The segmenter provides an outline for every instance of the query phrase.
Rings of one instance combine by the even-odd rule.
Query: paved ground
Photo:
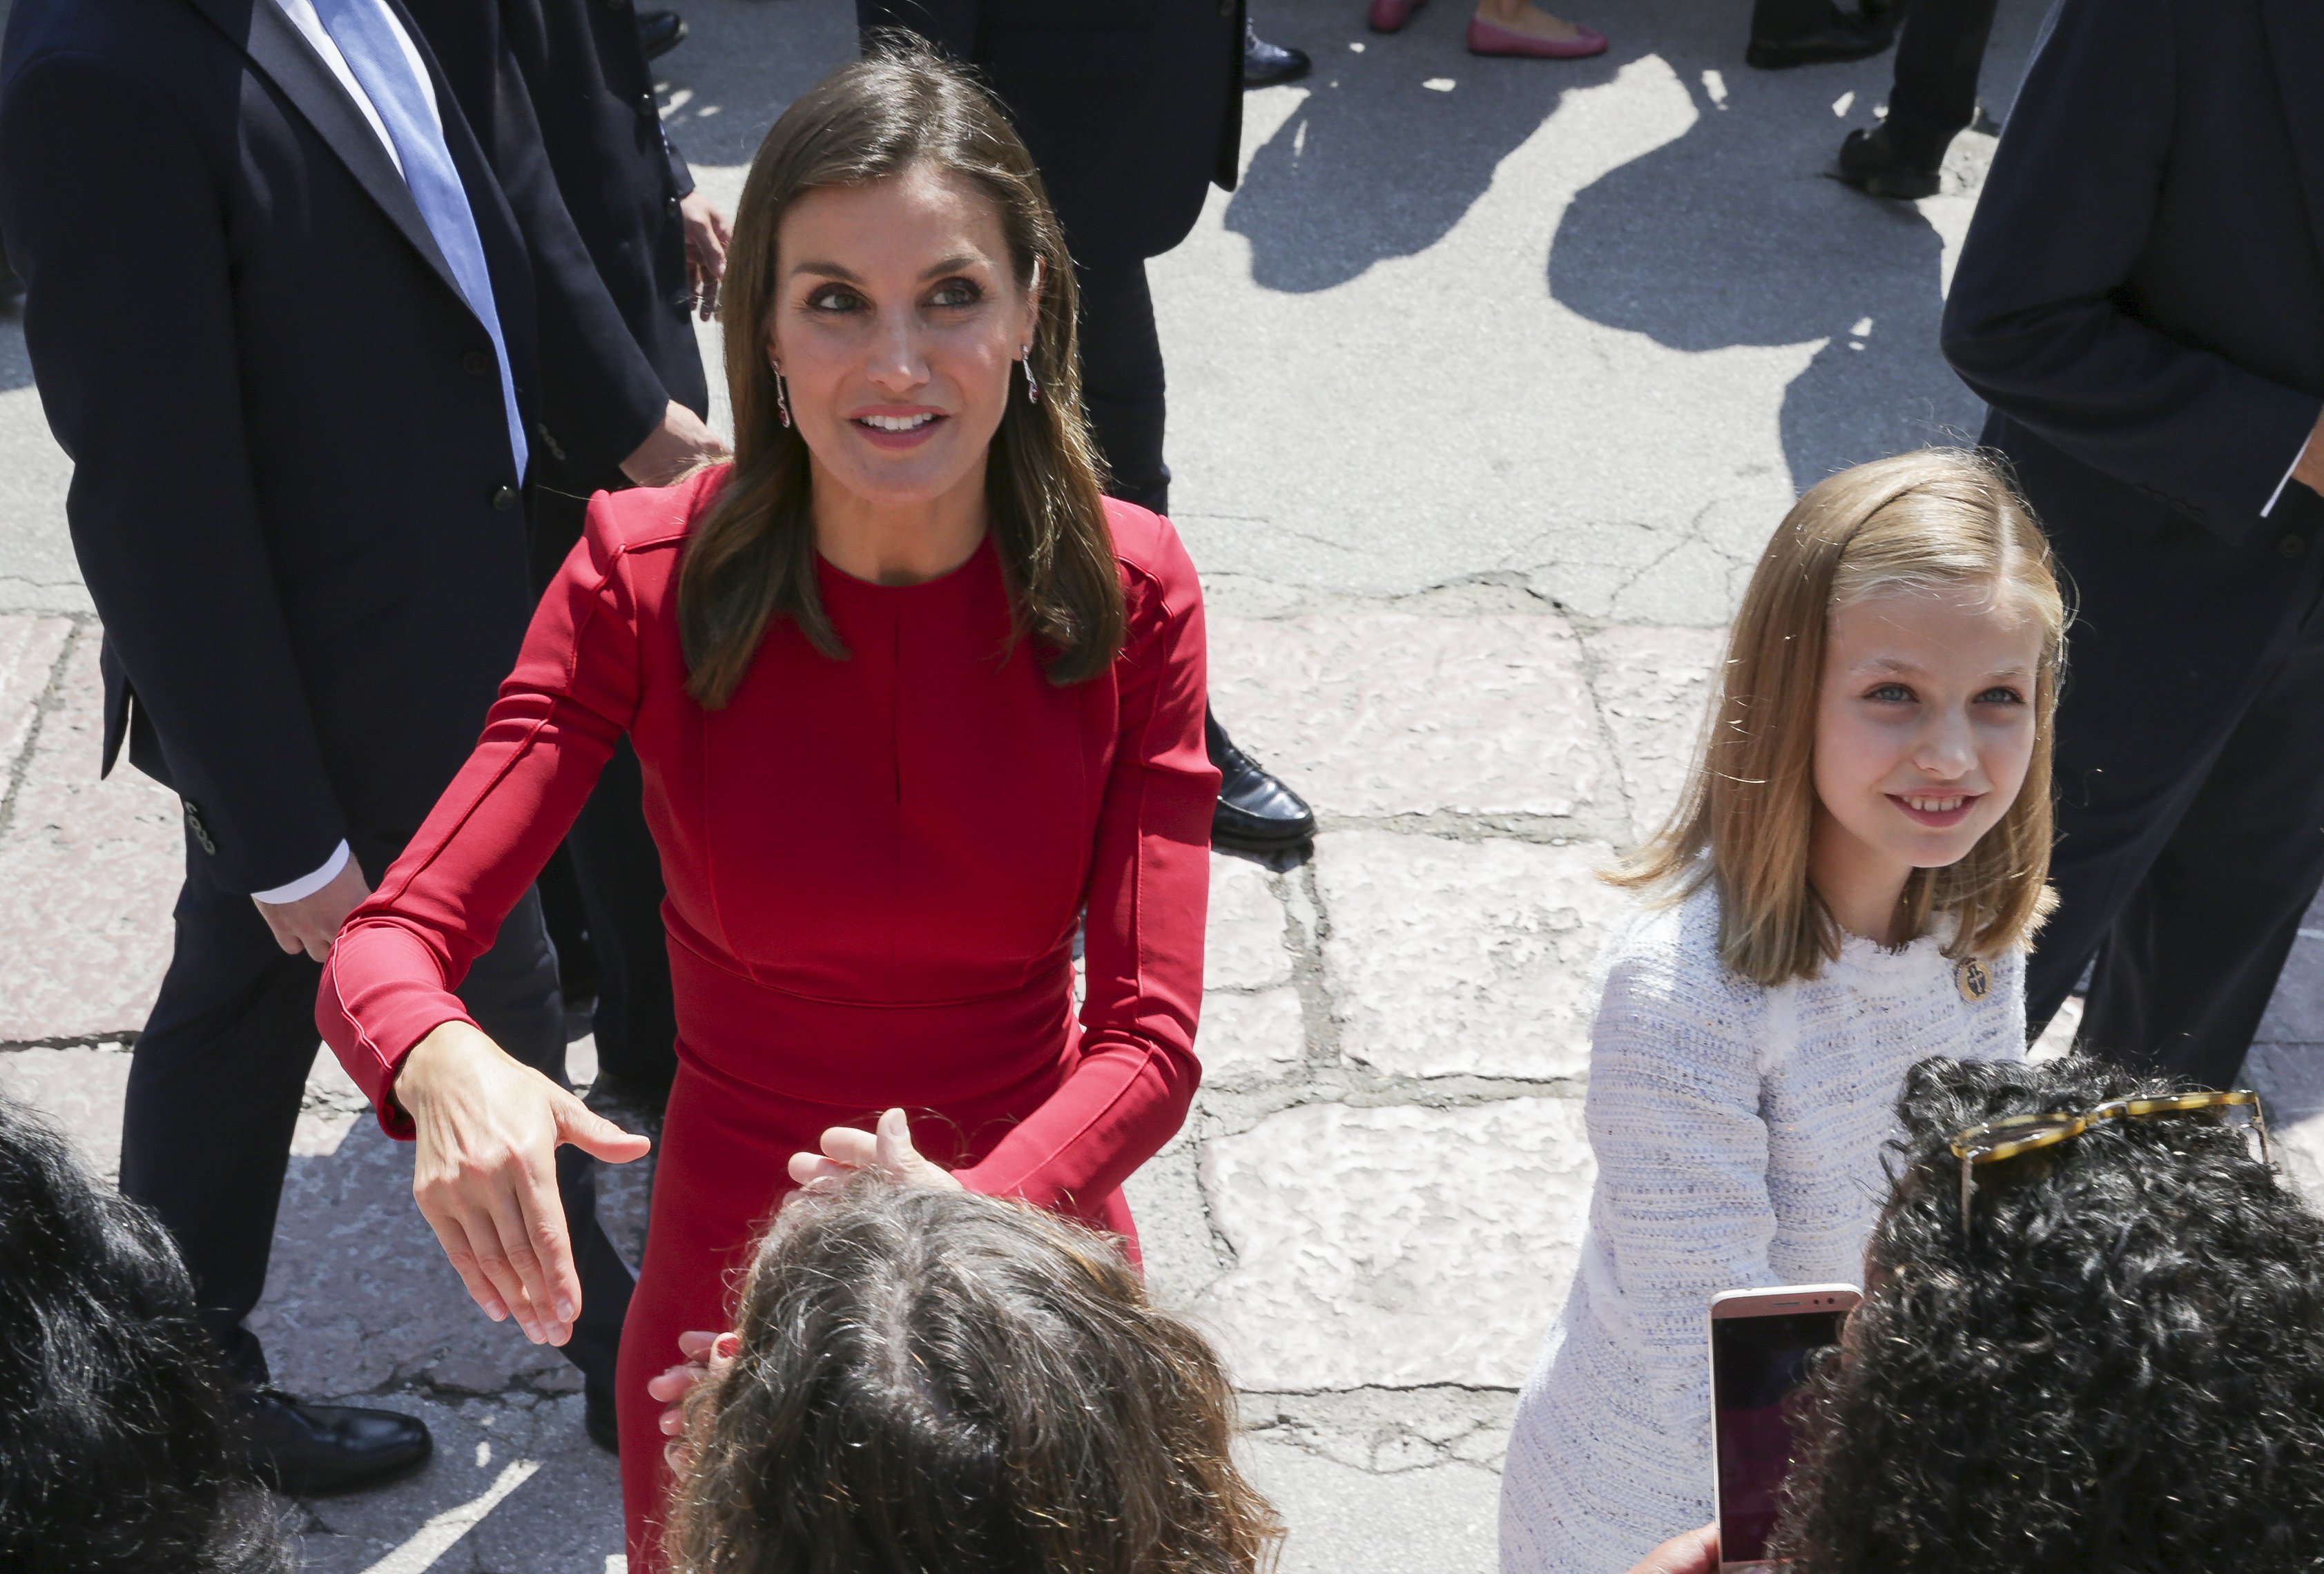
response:
[[[1220,709],[1241,738],[1309,792],[1324,828],[1305,861],[1215,859],[1204,1094],[1194,1123],[1131,1186],[1157,1284],[1216,1331],[1247,1394],[1252,1467],[1292,1522],[1286,1567],[1301,1573],[1490,1569],[1497,1470],[1514,1392],[1561,1300],[1591,1173],[1579,1122],[1592,957],[1622,907],[1591,872],[1655,822],[1675,792],[1716,642],[1748,563],[1794,491],[1844,463],[1974,431],[1978,411],[1935,357],[1934,321],[1990,139],[1966,137],[1948,193],[1914,206],[1873,205],[1821,177],[1844,125],[1885,97],[1886,62],[1762,76],[1738,64],[1744,5],[1658,0],[1581,14],[1615,35],[1609,56],[1580,64],[1476,60],[1460,51],[1458,0],[1441,0],[1396,39],[1366,35],[1356,0],[1267,0],[1261,24],[1318,57],[1313,82],[1250,96],[1243,182],[1154,273],[1172,372],[1177,519],[1205,573]],[[294,1160],[262,1324],[286,1384],[314,1395],[364,1395],[428,1415],[441,1446],[429,1473],[387,1493],[300,1507],[314,1568],[355,1574],[460,1569],[597,1574],[619,1566],[614,1468],[586,1444],[565,1368],[473,1314],[408,1203],[408,1156],[379,1136],[325,1055]],[[131,773],[97,783],[96,625],[60,522],[69,465],[47,437],[17,328],[0,338],[0,1081],[49,1108],[110,1165],[126,1053],[166,952],[177,819],[170,796]],[[668,120],[708,188],[729,201],[772,114],[852,46],[841,0],[688,0],[694,39],[666,61]],[[2324,944],[2302,941],[2254,1063],[2305,1180],[2323,1180]],[[2039,18],[2034,0],[2006,0],[1987,81],[2002,112]],[[616,1180],[614,1210],[634,1247],[647,1176]]]

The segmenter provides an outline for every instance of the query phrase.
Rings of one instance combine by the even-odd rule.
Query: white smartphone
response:
[[[1721,1570],[1774,1570],[1783,1566],[1766,1556],[1781,1506],[1781,1488],[1792,1465],[1794,1442],[1793,1401],[1815,1351],[1838,1343],[1845,1318],[1861,1298],[1858,1288],[1845,1284],[1730,1291],[1715,1296],[1709,1310],[1709,1352],[1713,1423],[1713,1470]]]

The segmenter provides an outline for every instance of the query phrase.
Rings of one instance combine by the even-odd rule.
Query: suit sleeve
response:
[[[669,396],[607,290],[563,201],[521,67],[507,44],[493,0],[406,0],[501,186],[532,262],[541,385],[537,420],[561,475],[586,487],[602,482],[646,438],[665,415]]]
[[[1201,1002],[1211,824],[1220,779],[1204,746],[1205,645],[1199,588],[1190,559],[1165,523],[1161,550],[1138,588],[1144,629],[1118,658],[1120,738],[1100,811],[1084,920],[1085,988],[1080,1062],[1054,1094],[978,1164],[957,1174],[969,1189],[1056,1207],[1100,1199],[1118,1187],[1180,1129],[1201,1077],[1194,1045]]]
[[[318,993],[318,1027],[392,1137],[411,1137],[412,1123],[390,1097],[402,1058],[425,1033],[446,1021],[475,1021],[454,992],[571,826],[617,741],[634,717],[641,687],[636,612],[624,552],[604,528],[604,493],[591,504],[588,526],[538,607],[516,666],[489,713],[479,744],[372,897],[351,915],[334,943]]]
[[[0,227],[27,285],[24,328],[49,424],[75,465],[67,512],[79,565],[117,658],[158,740],[175,788],[198,808],[212,845],[215,879],[239,893],[282,886],[321,865],[348,829],[325,766],[257,501],[242,417],[233,272],[222,197],[197,139],[164,90],[92,56],[58,53],[23,69],[0,101]]]
[[[2061,0],[2015,104],[1962,251],[1942,323],[1943,349],[1957,372],[1981,397],[2067,454],[2226,530],[2261,514],[2301,450],[2324,402],[2144,325],[2118,304],[2154,220],[2177,115],[2203,109],[2177,102],[2172,0]]]
[[[867,35],[876,28],[902,28],[918,33],[958,62],[973,63],[978,59],[980,0],[855,0],[859,30]]]

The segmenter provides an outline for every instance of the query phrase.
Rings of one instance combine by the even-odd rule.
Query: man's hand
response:
[[[795,1153],[787,1164],[792,1180],[804,1191],[814,1194],[836,1190],[859,1170],[874,1169],[899,1184],[963,1189],[955,1175],[919,1154],[912,1139],[908,1118],[902,1109],[890,1109],[881,1118],[873,1133],[853,1128],[828,1128],[821,1137],[821,1153]]]
[[[696,415],[673,400],[668,403],[662,422],[620,466],[632,482],[643,486],[669,485],[702,464],[717,462],[730,456],[726,446]]]
[[[623,1131],[592,1112],[574,1095],[512,1057],[470,1024],[450,1020],[431,1030],[407,1054],[392,1086],[392,1098],[416,1122],[413,1196],[474,1300],[496,1322],[512,1314],[533,1343],[564,1344],[581,1307],[581,1292],[564,1211],[556,1189],[555,1149],[567,1142],[608,1163],[629,1163],[650,1150],[649,1138]]]
[[[1630,1570],[1630,1574],[1717,1574],[1720,1560],[1716,1523],[1679,1536],[1659,1545]]]
[[[2292,473],[2292,477],[2320,495],[2324,495],[2324,413],[2320,415]]]
[[[709,202],[698,188],[679,200],[679,210],[684,224],[689,278],[701,320],[709,321],[715,316],[732,230],[727,217]]]
[[[295,901],[275,904],[252,899],[282,951],[294,956],[302,951],[318,962],[327,960],[333,940],[350,912],[371,894],[358,862],[351,855],[337,874],[321,888]]]

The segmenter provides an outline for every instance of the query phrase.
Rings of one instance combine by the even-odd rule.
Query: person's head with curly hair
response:
[[[1114,1242],[1043,1210],[956,1190],[903,1187],[866,1175],[827,1195],[794,1194],[759,1246],[741,1293],[734,1362],[696,1386],[687,1406],[687,1450],[665,1543],[674,1569],[691,1574],[890,1574],[905,1569],[958,1574],[1255,1574],[1281,1533],[1273,1512],[1231,1461],[1236,1399],[1217,1358],[1199,1332],[1154,1307]]]
[[[2243,1129],[2204,1113],[2107,1120],[2067,1142],[1979,1166],[1966,1240],[1953,1137],[1972,1125],[2006,1116],[2070,1109],[2178,1089],[2079,1058],[2038,1065],[1924,1061],[1906,1079],[1895,1191],[1868,1250],[1867,1291],[1839,1351],[1823,1358],[1803,1395],[1802,1450],[1772,1555],[1793,1559],[1792,1574],[2259,1574],[2324,1569],[2324,1223],[2257,1155]]]
[[[287,1574],[296,1561],[272,1504],[244,1465],[218,1366],[196,1315],[195,1289],[171,1240],[155,1216],[91,1177],[56,1129],[23,1105],[0,1095],[0,1569],[14,1574]]]

